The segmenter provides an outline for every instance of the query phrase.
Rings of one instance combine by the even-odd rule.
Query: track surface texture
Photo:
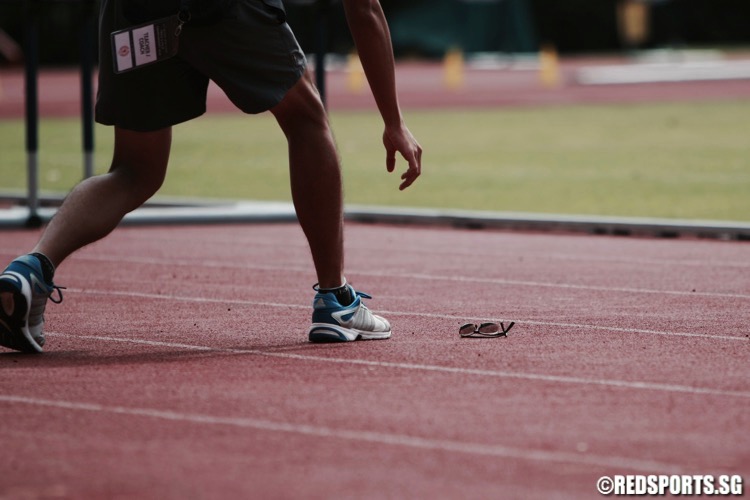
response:
[[[350,224],[347,229],[348,277],[355,287],[374,295],[368,306],[390,318],[395,332],[391,340],[319,345],[306,342],[315,279],[304,237],[295,224],[120,228],[108,238],[77,253],[59,268],[56,283],[66,286],[64,303],[47,305],[47,350],[39,356],[0,351],[0,471],[0,498],[446,498],[599,498],[595,484],[602,475],[624,474],[739,474],[750,480],[750,245],[738,242],[680,239],[668,240]],[[510,321],[517,321],[508,338],[461,339],[457,332],[463,322]],[[0,234],[0,259],[6,262],[33,245],[38,232],[13,230]]]
[[[440,62],[400,62],[397,67],[397,81],[401,106],[410,109],[430,109],[435,107],[484,108],[491,106],[536,106],[578,104],[665,102],[684,101],[714,101],[744,99],[750,98],[749,77],[708,80],[666,81],[600,85],[583,84],[579,77],[584,71],[598,71],[613,67],[637,72],[652,67],[627,58],[615,57],[567,57],[560,59],[556,66],[557,82],[554,86],[543,86],[539,65],[519,63],[489,67],[467,64],[461,72],[460,84],[454,88],[446,86],[446,69]],[[80,116],[81,108],[80,73],[74,69],[45,69],[39,75],[39,109],[42,116]],[[374,101],[362,78],[355,79],[359,84],[353,85],[351,75],[346,68],[337,66],[327,72],[326,81],[327,104],[331,110],[343,110],[376,109]],[[22,68],[0,69],[0,118],[22,118],[24,114],[24,76]],[[208,94],[207,107],[209,113],[240,113],[216,85],[210,84]],[[718,62],[746,65],[750,62],[750,54],[741,53]],[[678,61],[664,68],[667,75],[683,67]]]
[[[63,304],[47,306],[47,351],[39,356],[0,351],[0,499],[441,498],[600,499],[595,486],[600,476],[622,474],[739,474],[750,480],[750,250],[749,243],[685,239],[650,239],[349,224],[347,232],[348,278],[357,288],[374,295],[368,306],[389,318],[395,330],[391,340],[317,346],[306,342],[315,279],[305,240],[296,224],[127,227],[76,254],[59,269],[56,282],[67,287]],[[446,90],[440,64],[403,63],[397,73],[404,108],[495,106],[749,98],[747,79],[584,86],[575,79],[580,70],[623,62],[614,60],[561,59],[559,87],[544,88],[537,69],[466,70],[462,88]],[[79,76],[75,70],[43,71],[40,77],[41,116],[77,116],[80,112]],[[330,109],[373,109],[368,91],[352,92],[345,71],[332,71],[327,79]],[[23,117],[23,73],[13,69],[0,72],[0,118]],[[460,339],[457,332],[463,322],[517,321],[508,338]],[[3,264],[34,245],[38,231],[7,230],[0,233],[0,259]],[[214,85],[209,90],[209,112],[234,110]]]

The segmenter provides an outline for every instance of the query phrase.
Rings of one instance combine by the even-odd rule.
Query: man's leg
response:
[[[343,238],[343,199],[342,178],[338,155],[325,110],[318,93],[311,80],[307,72],[272,111],[288,140],[291,188],[293,200],[299,221],[309,243],[319,283],[321,288],[333,288],[341,286],[344,281],[343,267],[344,263]]]
[[[309,243],[319,282],[313,304],[312,324],[309,331],[309,340],[313,342],[345,342],[360,339],[388,339],[391,335],[391,326],[387,320],[370,312],[361,299],[372,298],[346,285],[343,271],[344,261],[343,238],[343,193],[340,163],[327,116],[319,95],[311,80],[309,73],[305,73],[298,83],[288,92],[280,104],[271,110],[276,117],[288,140],[292,194],[298,218]]]
[[[33,253],[15,258],[0,276],[0,345],[25,352],[41,352],[45,341],[43,333],[44,313],[48,298],[56,302],[63,300],[60,294],[57,299],[50,297],[57,288],[53,283],[54,269],[72,252],[109,234],[128,212],[138,207],[157,191],[164,179],[168,160],[171,140],[171,129],[142,133],[116,128],[114,157],[109,173],[85,180],[72,191],[45,230]]]
[[[165,176],[171,144],[171,127],[152,132],[135,132],[116,127],[113,160],[108,173],[84,180],[70,193],[45,230],[34,251],[46,255],[55,266],[59,265],[64,259],[79,248],[103,238],[113,230],[127,213],[137,208],[150,198],[161,186]]]

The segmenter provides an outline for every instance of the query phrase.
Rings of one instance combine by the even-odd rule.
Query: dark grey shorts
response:
[[[195,118],[205,112],[208,81],[213,80],[239,109],[247,113],[259,113],[276,106],[304,72],[306,64],[304,55],[285,20],[283,9],[279,0],[233,0],[219,20],[206,25],[189,22],[180,34],[178,54],[172,58],[122,74],[114,74],[113,68],[110,32],[141,22],[126,19],[116,11],[116,0],[103,0],[101,4],[99,82],[95,114],[97,122],[137,131],[153,131]],[[175,13],[171,7],[167,11],[154,13],[157,17]]]

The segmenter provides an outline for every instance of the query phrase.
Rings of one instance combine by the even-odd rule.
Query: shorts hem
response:
[[[130,122],[126,120],[118,119],[112,119],[105,117],[95,116],[95,122],[105,126],[113,126],[124,129],[139,132],[151,132],[171,127],[179,124],[184,123],[199,117],[205,114],[205,110],[198,113],[195,113],[176,118],[172,120],[166,120],[144,125],[140,123],[136,124]]]

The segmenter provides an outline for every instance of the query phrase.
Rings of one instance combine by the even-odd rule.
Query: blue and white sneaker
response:
[[[46,283],[44,279],[41,264],[35,256],[25,255],[14,260],[0,276],[0,345],[12,349],[25,352],[41,352],[45,341],[43,333],[44,315],[47,299],[57,303],[62,301],[61,287]],[[59,291],[57,299],[50,297],[55,290]]]
[[[351,286],[347,285],[355,298],[352,304],[343,307],[333,293],[321,293],[318,288],[314,287],[318,292],[313,301],[312,325],[309,331],[309,341],[314,342],[345,342],[359,340],[369,340],[386,339],[391,336],[391,326],[386,319],[372,313],[362,302],[363,298],[369,299],[373,297],[364,293],[355,291]]]

